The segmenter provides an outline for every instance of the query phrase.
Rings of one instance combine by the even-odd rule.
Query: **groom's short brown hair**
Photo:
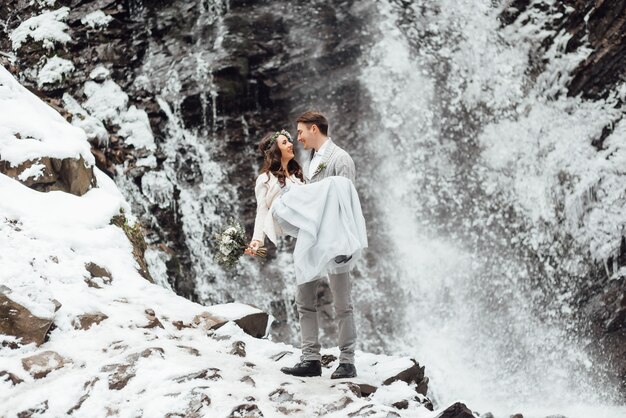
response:
[[[296,122],[306,124],[310,128],[311,125],[315,124],[323,135],[328,136],[328,121],[324,115],[317,111],[307,111],[299,116]]]

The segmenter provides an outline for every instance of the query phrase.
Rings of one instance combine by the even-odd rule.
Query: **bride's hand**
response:
[[[260,246],[260,241],[256,240],[252,240],[245,252],[245,253],[250,255],[255,256]]]

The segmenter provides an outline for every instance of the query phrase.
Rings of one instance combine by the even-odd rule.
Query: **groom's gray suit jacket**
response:
[[[319,181],[327,177],[334,176],[342,176],[348,178],[354,183],[356,174],[355,165],[352,159],[348,153],[338,146],[329,138],[328,141],[330,141],[320,164],[320,169],[319,167],[310,179],[309,176],[309,167],[314,154],[313,150],[307,154],[307,157],[303,163],[303,171],[307,182],[312,183]]]

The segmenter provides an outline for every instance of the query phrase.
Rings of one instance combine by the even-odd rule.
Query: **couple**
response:
[[[354,162],[347,152],[335,145],[328,135],[328,121],[320,112],[306,112],[297,119],[298,140],[310,153],[302,168],[294,158],[293,141],[289,133],[283,130],[264,137],[259,144],[259,149],[264,158],[264,163],[256,182],[255,191],[257,202],[257,210],[253,238],[246,253],[253,255],[263,244],[266,236],[275,244],[279,235],[290,235],[297,238],[294,253],[294,261],[297,286],[296,302],[301,330],[302,358],[294,367],[285,367],[280,370],[287,374],[298,376],[321,376],[321,358],[318,337],[317,302],[317,284],[319,279],[328,275],[338,322],[339,332],[340,364],[330,377],[334,379],[355,377],[354,354],[356,342],[356,333],[351,300],[351,280],[349,272],[367,245],[366,229],[357,192],[354,186],[355,170]]]

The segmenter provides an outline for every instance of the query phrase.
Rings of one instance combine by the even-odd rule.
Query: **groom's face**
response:
[[[304,123],[300,122],[297,126],[297,137],[298,141],[302,144],[305,150],[309,150],[313,148],[313,141],[311,129]]]

